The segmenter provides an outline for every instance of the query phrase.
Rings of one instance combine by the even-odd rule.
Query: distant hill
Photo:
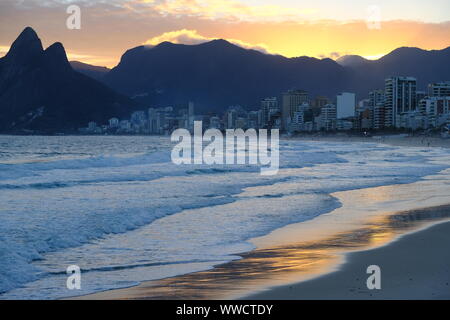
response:
[[[105,67],[101,67],[88,64],[77,61],[70,61],[70,64],[73,69],[78,72],[86,75],[97,80],[101,80],[110,70],[109,68]]]
[[[342,66],[347,67],[358,67],[364,64],[369,61],[369,60],[357,55],[347,55],[340,57],[335,61]]]
[[[43,133],[69,132],[86,125],[90,120],[102,122],[113,116],[118,116],[129,114],[135,103],[125,96],[118,94],[103,84],[73,70],[68,61],[62,43],[56,43],[44,50],[41,42],[34,30],[28,27],[20,35],[12,45],[7,55],[0,59],[0,131],[16,133],[36,132]]]
[[[245,49],[223,40],[213,40],[213,41],[197,45],[186,45],[164,42],[152,48],[142,46],[129,50],[123,55],[119,65],[111,70],[104,78],[105,83],[122,93],[131,96],[139,96],[147,103],[158,105],[175,105],[193,101],[204,111],[223,111],[228,105],[259,106],[260,100],[267,96],[276,96],[285,90],[301,88],[315,94],[325,94],[330,96],[340,91],[350,89],[348,82],[350,72],[332,60],[303,57],[289,59],[282,56],[264,54],[258,51]]]
[[[366,97],[371,89],[383,88],[385,78],[394,75],[408,75],[416,77],[420,88],[424,88],[428,83],[450,79],[450,49],[428,51],[415,48],[400,48],[378,60],[373,61],[357,56],[347,56],[340,58],[337,62],[330,59],[318,59],[306,57],[288,58],[282,56],[265,54],[254,50],[245,49],[223,40],[214,40],[206,43],[195,45],[186,45],[164,42],[154,47],[141,46],[129,50],[123,55],[119,65],[111,70],[103,79],[106,84],[118,91],[129,96],[138,96],[143,102],[156,105],[175,105],[189,101],[193,101],[205,111],[222,111],[229,105],[240,104],[247,107],[258,106],[261,99],[268,96],[277,96],[289,89],[304,89],[312,95],[326,95],[333,99],[339,93],[343,91],[355,92],[359,98]]]
[[[32,129],[41,132],[72,131],[92,120],[103,123],[110,117],[127,117],[139,104],[145,108],[152,106],[185,106],[188,101],[196,102],[196,112],[222,112],[229,106],[238,104],[248,108],[259,107],[261,98],[278,95],[290,89],[302,89],[308,91],[311,97],[324,94],[333,100],[342,91],[356,92],[359,100],[368,96],[368,91],[384,87],[384,78],[391,76],[412,76],[417,78],[419,90],[432,82],[450,80],[450,48],[429,51],[416,48],[400,48],[377,60],[368,60],[358,56],[345,56],[336,61],[306,57],[288,58],[278,55],[272,55],[240,47],[223,40],[217,40],[195,45],[186,45],[164,42],[154,47],[140,46],[129,50],[123,55],[119,64],[111,70],[78,62],[68,62],[63,45],[57,42],[45,50],[33,29],[27,27],[14,43],[6,56],[0,59],[0,132],[27,132]]]
[[[412,76],[418,79],[418,89],[425,89],[428,83],[450,80],[450,47],[442,50],[432,50],[428,51],[412,47],[403,47],[397,49],[377,60],[367,60],[357,66],[353,67],[354,77],[353,85],[356,92],[363,94],[373,88],[384,88],[384,78],[391,76]]]

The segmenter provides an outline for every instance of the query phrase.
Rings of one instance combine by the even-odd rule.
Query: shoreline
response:
[[[379,143],[393,146],[412,147],[427,147],[431,148],[433,147],[450,148],[450,139],[434,136],[410,136],[402,134],[383,135],[379,135],[368,137],[357,136],[342,134],[337,134],[335,135],[325,135],[321,136],[317,135],[304,135],[294,136],[286,139],[289,139],[303,141],[322,141],[348,143],[358,142],[367,143]]]
[[[390,300],[425,300],[450,299],[450,252],[447,245],[450,240],[450,221],[447,221],[436,223],[411,233],[405,234],[383,246],[373,249],[348,253],[344,262],[338,270],[323,275],[316,278],[288,285],[271,288],[259,293],[248,295],[241,299],[262,300],[326,300],[330,299],[359,300],[377,299]],[[379,266],[380,270],[381,288],[369,290],[366,283],[369,276],[366,269],[372,265]]]
[[[290,225],[274,231],[265,236],[249,240],[257,247],[254,251],[238,254],[242,259],[215,266],[211,269],[159,280],[145,281],[137,286],[121,289],[116,289],[70,298],[71,299],[229,299],[239,299],[245,297],[262,298],[259,293],[297,285],[331,274],[345,264],[347,255],[354,251],[371,250],[378,247],[387,247],[405,234],[414,234],[421,229],[450,219],[450,205],[448,201],[450,186],[444,183],[450,179],[450,170],[445,170],[442,177],[449,177],[431,184],[428,176],[411,184],[393,185],[339,192],[331,194],[340,200],[342,207],[307,221]],[[416,194],[417,198],[411,199],[411,194]],[[360,142],[382,142],[365,140]],[[278,299],[275,295],[269,299]],[[325,137],[321,140],[331,141]],[[380,201],[385,203],[380,207]]]
[[[434,225],[447,225],[446,233],[450,238],[450,204],[437,207],[419,209],[390,215],[383,217],[382,221],[365,225],[358,229],[347,232],[339,233],[319,241],[308,241],[274,247],[257,249],[240,255],[242,259],[233,261],[216,266],[212,269],[164,279],[143,282],[137,286],[120,289],[115,289],[82,296],[69,298],[79,300],[121,300],[208,299],[304,299],[301,295],[291,295],[299,291],[292,291],[293,285],[301,290],[304,283],[314,283],[338,272],[348,264],[347,257],[353,254],[365,254],[377,250],[383,251],[399,241],[411,235],[420,234],[425,230],[433,230]],[[406,241],[406,249],[417,244]],[[326,299],[326,296],[318,295],[311,299]],[[352,296],[336,296],[335,299],[346,299]],[[449,256],[445,266],[450,266],[450,254]],[[319,282],[318,288],[324,288],[323,282]],[[426,245],[426,249],[436,244],[431,243]],[[436,250],[427,253],[437,254]],[[444,241],[442,245],[449,243]],[[268,278],[269,273],[272,278]]]

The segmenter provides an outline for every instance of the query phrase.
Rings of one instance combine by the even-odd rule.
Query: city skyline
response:
[[[153,45],[163,41],[187,44],[194,44],[221,38],[248,48],[254,48],[264,52],[292,57],[305,55],[320,58],[328,57],[335,59],[346,54],[357,54],[369,59],[376,59],[399,47],[412,46],[428,50],[449,47],[450,22],[446,13],[449,3],[435,0],[436,6],[427,5],[417,1],[409,2],[399,1],[395,3],[380,1],[373,3],[366,1],[351,4],[347,1],[341,2],[339,6],[328,1],[307,1],[300,3],[288,0],[276,2],[270,1],[231,1],[215,0],[211,1],[185,0],[167,1],[147,0],[113,1],[106,3],[99,1],[62,1],[54,0],[43,3],[34,0],[22,1],[7,0],[0,3],[0,57],[6,53],[10,44],[24,26],[29,25],[40,32],[45,46],[62,39],[68,51],[69,59],[102,66],[112,67],[117,65],[122,54],[128,49],[145,44]],[[82,11],[81,30],[68,30],[65,26],[67,16],[66,9],[70,3],[79,5]]]
[[[86,128],[78,128],[80,134],[148,134],[167,135],[177,129],[182,128],[192,132],[196,121],[206,122],[205,129],[277,129],[289,134],[323,131],[358,131],[362,132],[398,129],[419,130],[441,130],[447,134],[450,129],[450,81],[429,83],[425,91],[417,90],[417,78],[394,76],[385,79],[385,89],[373,89],[358,101],[355,93],[343,92],[332,99],[319,95],[312,98],[306,90],[290,90],[280,93],[281,101],[276,97],[268,97],[261,99],[260,107],[256,110],[241,105],[229,106],[223,113],[195,114],[195,103],[190,101],[186,104],[187,108],[168,106],[153,106],[145,110],[132,112],[129,119],[110,118],[107,125],[91,121]]]

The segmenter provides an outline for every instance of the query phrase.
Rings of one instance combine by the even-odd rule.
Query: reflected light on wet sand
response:
[[[260,291],[269,287],[310,279],[337,268],[344,260],[344,252],[363,250],[380,246],[386,244],[405,232],[422,227],[433,222],[441,220],[448,220],[450,216],[450,205],[409,211],[392,215],[381,216],[352,231],[338,233],[330,237],[318,240],[301,242],[291,245],[256,250],[248,253],[241,254],[242,259],[233,261],[216,267],[210,270],[156,281],[146,282],[137,287],[106,292],[85,297],[91,299],[198,299],[221,299],[238,298],[250,293]]]

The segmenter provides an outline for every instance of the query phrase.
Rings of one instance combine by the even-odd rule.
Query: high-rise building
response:
[[[237,111],[233,109],[231,109],[227,111],[227,129],[234,129],[236,124],[237,115]]]
[[[419,108],[421,114],[426,116],[427,120],[427,128],[438,128],[449,123],[450,123],[450,96],[445,97],[431,97],[421,100]]]
[[[355,116],[356,108],[356,94],[352,93],[345,92],[337,96],[337,119],[343,119],[353,117]]]
[[[266,98],[261,101],[261,119],[262,125],[263,127],[267,126],[270,118],[270,114],[276,110],[278,110],[278,101],[276,97],[268,97],[270,98]]]
[[[385,127],[400,127],[400,116],[403,114],[415,111],[417,107],[416,95],[417,81],[414,77],[391,77],[386,79],[385,80]]]
[[[220,118],[216,116],[212,116],[210,119],[210,124],[209,128],[214,129],[221,129],[221,125]]]
[[[261,118],[262,112],[262,110],[258,110],[260,111],[252,111],[248,112],[248,128],[259,129],[261,125],[261,121],[262,117]]]
[[[384,90],[374,90],[369,92],[369,105],[372,107],[374,107],[379,104],[383,104],[384,106],[385,101],[385,97]]]
[[[372,124],[373,129],[381,129],[385,127],[385,95],[384,90],[379,89],[375,90],[369,92],[369,105],[372,115],[371,114]]]
[[[334,130],[336,129],[337,114],[337,110],[336,106],[332,104],[329,104],[324,106],[321,110],[321,115],[317,118],[319,118],[318,129],[323,129],[327,131]]]
[[[385,108],[384,103],[377,103],[373,108],[373,128],[376,129],[383,129],[385,126]]]
[[[304,103],[308,102],[308,92],[301,90],[291,90],[282,94],[282,111],[281,109],[282,116],[282,125],[283,129],[287,130],[294,116],[294,112],[298,111],[298,107]]]
[[[316,96],[314,100],[312,101],[312,105],[311,105],[313,109],[319,108],[319,109],[330,103],[331,103],[330,99],[324,96]]]
[[[373,108],[370,103],[370,99],[366,99],[359,101],[358,106],[356,110],[356,117],[353,126],[354,129],[369,129],[373,127]]]
[[[117,128],[119,125],[119,119],[117,118],[113,118],[109,119],[109,127],[112,128]]]
[[[450,81],[444,81],[446,82],[433,83],[428,85],[428,96],[431,97],[443,97],[450,96]]]
[[[194,123],[195,115],[194,104],[193,102],[189,102],[188,106],[188,110],[187,121],[188,122],[187,126],[190,131],[193,132],[194,128]]]
[[[157,130],[157,110],[154,108],[149,108],[148,111],[148,127],[149,133],[158,133]]]

